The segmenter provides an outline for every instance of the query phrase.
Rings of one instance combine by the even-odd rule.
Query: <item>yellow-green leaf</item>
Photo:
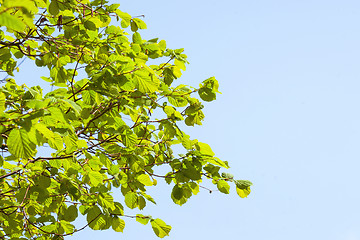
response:
[[[137,203],[138,197],[136,193],[132,192],[128,192],[125,196],[125,203],[129,208],[133,209],[138,205]]]
[[[23,22],[18,18],[17,17],[6,12],[4,12],[0,14],[0,26],[6,26],[6,27],[20,32],[24,31],[24,30],[26,26],[24,22]]]
[[[152,186],[153,184],[153,183],[150,178],[149,175],[145,174],[142,174],[137,177],[138,181],[146,186]]]
[[[135,74],[134,74],[133,78],[136,86],[139,91],[145,93],[152,93],[158,91],[159,83],[157,79],[152,77],[145,73],[140,72]]]
[[[250,193],[251,191],[249,186],[248,188],[244,189],[236,188],[237,194],[242,198],[243,198],[247,197]]]
[[[158,219],[152,219],[151,222],[152,228],[154,232],[158,237],[163,238],[166,236],[168,236],[170,231],[171,231],[171,226],[166,224],[163,220],[156,218]]]
[[[97,186],[102,183],[103,179],[103,178],[102,174],[96,171],[91,171],[89,174],[90,181],[92,186],[96,187]]]
[[[5,100],[6,98],[4,93],[2,92],[0,92],[0,113],[4,112],[5,110]]]
[[[119,218],[115,216],[112,220],[112,229],[117,232],[123,232],[123,231],[125,227],[125,222],[124,220]]]
[[[212,150],[210,146],[208,144],[199,142],[196,145],[196,147],[202,154],[210,156],[214,156],[215,154]]]
[[[32,142],[31,141],[26,130],[16,128],[11,131],[7,140],[7,144],[10,152],[13,155],[18,158],[26,159],[32,157],[36,154],[36,145]]]
[[[217,183],[217,187],[220,192],[227,194],[229,194],[230,187],[228,183],[224,180],[219,180]]]

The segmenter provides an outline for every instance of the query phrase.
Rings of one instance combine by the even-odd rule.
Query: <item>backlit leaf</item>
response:
[[[153,183],[150,178],[149,175],[145,174],[142,174],[138,176],[137,179],[138,181],[146,186],[152,186],[153,184]]]
[[[244,198],[248,196],[251,192],[250,187],[246,188],[248,189],[244,189],[236,188],[236,190],[237,194],[242,198]]]
[[[14,155],[16,157],[24,159],[27,159],[35,155],[36,151],[36,145],[32,142],[31,142],[27,132],[25,129],[20,129],[16,128],[12,130],[11,131],[7,140],[7,142],[9,149],[10,153]]]
[[[119,218],[116,215],[114,218],[113,216],[112,223],[112,229],[117,232],[123,232],[123,231],[125,227],[125,221],[123,219]]]
[[[90,179],[91,185],[95,186],[95,187],[102,183],[103,179],[103,178],[102,174],[96,171],[92,171],[89,173],[89,177]]]
[[[162,238],[169,235],[169,233],[171,230],[171,226],[166,224],[163,220],[156,218],[158,219],[152,219],[151,222],[152,228],[154,232],[158,237]]]
[[[25,23],[20,20],[20,19],[13,15],[8,14],[10,13],[4,12],[0,14],[0,26],[5,26],[16,31],[23,32],[26,26]]]
[[[152,93],[157,91],[159,86],[159,83],[157,79],[153,79],[152,77],[145,73],[137,73],[133,75],[134,82],[135,80],[136,87],[138,90],[144,93]]]
[[[125,203],[128,207],[132,209],[136,208],[138,204],[137,205],[138,198],[137,194],[133,192],[128,192],[125,196]]]
[[[217,180],[217,187],[220,192],[227,194],[229,194],[230,186],[227,182],[223,180],[219,180],[218,182]]]

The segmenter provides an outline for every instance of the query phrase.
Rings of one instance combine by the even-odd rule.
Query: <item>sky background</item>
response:
[[[190,63],[179,83],[195,86],[208,77],[215,76],[219,81],[221,94],[216,101],[205,105],[205,120],[202,127],[187,127],[186,131],[191,137],[210,144],[217,157],[230,162],[230,171],[239,179],[248,179],[254,183],[250,196],[245,199],[238,198],[233,185],[230,196],[215,191],[211,194],[204,189],[181,207],[172,203],[170,196],[171,188],[163,183],[148,192],[158,201],[156,206],[148,205],[143,212],[162,219],[173,227],[169,239],[197,239],[296,240],[301,239],[360,240],[360,195],[359,191],[360,175],[360,116],[359,112],[360,102],[360,44],[359,24],[360,16],[360,1],[304,0],[255,0],[251,1],[155,0],[118,1],[121,10],[135,16],[144,14],[148,29],[140,31],[144,39],[158,38],[166,40],[169,48],[184,48]],[[158,239],[152,231],[150,224],[145,226],[131,219],[126,219],[125,233],[117,233],[111,230],[101,231],[83,230],[68,239]],[[203,186],[216,189],[210,182],[205,182]]]

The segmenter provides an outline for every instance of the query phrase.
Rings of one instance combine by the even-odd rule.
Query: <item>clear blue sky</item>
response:
[[[142,212],[162,219],[173,227],[169,239],[201,239],[292,240],[315,239],[338,240],[360,240],[360,195],[359,191],[360,171],[360,67],[360,1],[354,0],[270,0],[241,1],[229,0],[218,1],[208,0],[156,1],[134,0],[119,1],[122,10],[134,16],[144,14],[148,29],[142,32],[143,38],[158,38],[166,40],[169,47],[174,48],[184,47],[191,63],[180,82],[185,84],[194,85],[211,76],[215,76],[219,81],[221,94],[217,101],[206,105],[205,113],[206,117],[202,127],[188,128],[188,133],[193,137],[210,144],[219,158],[230,162],[231,172],[241,179],[250,179],[254,184],[251,195],[246,199],[240,199],[233,190],[229,196],[215,192],[211,194],[203,190],[182,207],[173,204],[170,198],[170,188],[164,184],[150,192],[158,202],[157,206],[150,206]],[[152,232],[150,225],[144,226],[130,219],[126,219],[125,233],[116,233],[111,230],[94,232],[90,230],[82,231],[69,239],[158,239]],[[215,188],[209,183],[203,183],[208,187]]]

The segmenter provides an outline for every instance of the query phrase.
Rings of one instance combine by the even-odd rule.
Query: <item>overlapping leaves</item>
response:
[[[147,193],[147,188],[157,186],[157,181],[163,179],[173,186],[170,195],[175,204],[182,205],[199,192],[199,186],[208,178],[220,192],[228,194],[233,183],[240,198],[247,197],[250,192],[251,181],[235,180],[231,174],[221,173],[222,169],[229,168],[228,163],[217,158],[209,145],[190,138],[180,127],[183,120],[187,126],[201,125],[204,118],[202,101],[215,101],[219,85],[214,77],[204,80],[197,89],[184,85],[176,85],[176,81],[186,69],[187,59],[183,49],[168,49],[164,40],[152,39],[146,40],[141,37],[140,30],[147,28],[141,17],[134,17],[118,9],[118,4],[109,5],[104,1],[86,1],[0,0],[0,25],[7,28],[0,28],[0,67],[12,77],[17,64],[17,59],[24,57],[35,61],[37,66],[48,68],[48,75],[41,78],[50,84],[52,88],[30,87],[18,84],[10,77],[0,90],[0,138],[4,155],[0,160],[0,239],[32,238],[51,239],[73,234],[82,227],[75,226],[75,220],[81,215],[86,218],[88,227],[95,230],[112,229],[117,232],[123,232],[125,227],[125,217],[130,217],[145,225],[149,223],[157,236],[161,238],[169,235],[171,227],[160,219],[140,214],[130,216],[126,214],[127,209],[144,210],[147,204],[156,204],[155,199]],[[157,173],[157,166],[167,165],[169,170],[167,174]],[[183,147],[180,154],[175,154],[172,147],[177,144]],[[120,27],[110,25],[111,18],[120,22]],[[116,202],[115,194],[123,195],[123,202]],[[37,151],[41,147],[49,149]],[[31,78],[31,83],[38,81]]]

